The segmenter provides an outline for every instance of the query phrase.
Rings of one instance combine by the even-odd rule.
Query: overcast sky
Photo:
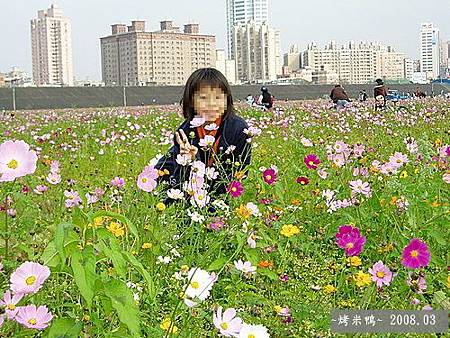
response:
[[[147,20],[147,30],[157,30],[161,20],[172,20],[179,26],[189,22],[196,22],[200,24],[200,33],[216,35],[218,48],[225,49],[226,25],[226,0],[53,0],[0,0],[0,72],[5,72],[15,65],[31,73],[30,19],[37,17],[38,9],[46,9],[53,3],[57,3],[71,20],[73,45],[74,72],[77,79],[101,80],[101,74],[99,37],[110,34],[110,25],[114,23],[130,23],[133,19]],[[291,44],[297,43],[302,51],[309,42],[314,41],[321,47],[330,40],[341,42],[352,40],[378,41],[388,44],[414,58],[419,57],[419,27],[421,22],[432,22],[440,28],[441,36],[444,40],[450,40],[450,0],[269,0],[270,24],[281,32],[282,53],[286,52]]]

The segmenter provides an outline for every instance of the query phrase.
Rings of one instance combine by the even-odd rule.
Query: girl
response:
[[[156,168],[169,174],[158,177],[158,181],[166,181],[172,189],[172,193],[165,201],[165,205],[173,202],[173,192],[178,189],[177,193],[180,198],[180,191],[186,191],[195,201],[197,205],[204,206],[209,202],[209,194],[217,195],[225,193],[231,180],[244,177],[243,169],[250,163],[251,153],[251,144],[247,141],[248,137],[244,131],[248,126],[244,119],[236,115],[233,105],[233,101],[229,84],[221,72],[212,68],[197,69],[187,80],[181,104],[185,120],[175,132],[174,145],[170,148],[168,153],[159,160],[155,167]]]

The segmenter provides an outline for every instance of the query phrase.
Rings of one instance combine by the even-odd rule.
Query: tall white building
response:
[[[217,50],[216,51],[216,64],[215,68],[221,72],[226,78],[230,84],[235,84],[237,83],[236,78],[236,65],[235,60],[228,59],[227,60],[225,51],[221,49]]]
[[[283,56],[284,61],[283,66],[286,67],[288,72],[293,72],[299,70],[301,67],[301,53],[300,53],[298,45],[292,45],[290,48],[288,53],[284,54],[284,58]]]
[[[33,77],[35,84],[39,86],[50,85],[69,86],[73,86],[73,67],[72,52],[71,29],[70,20],[64,16],[62,10],[56,5],[52,5],[48,10],[39,10],[37,18],[31,20],[32,59]]]
[[[440,65],[440,48],[439,29],[432,24],[434,23],[422,23],[420,29],[420,68],[421,72],[427,73],[427,79],[436,79],[439,77]]]
[[[234,26],[234,40],[235,42],[233,52],[235,56],[237,77],[239,81],[249,83],[273,81],[277,79],[277,75],[281,73],[280,40],[280,34],[272,28],[266,23],[258,24],[253,21],[251,21],[245,25]]]
[[[228,55],[229,59],[234,59],[234,45],[233,41],[234,35],[234,26],[241,24],[247,24],[251,19],[257,24],[261,24],[268,21],[268,0],[226,0],[227,20],[227,39]]]

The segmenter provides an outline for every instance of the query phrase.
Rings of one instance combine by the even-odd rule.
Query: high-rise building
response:
[[[440,78],[446,78],[450,76],[450,59],[449,55],[450,49],[450,41],[441,41],[440,48]]]
[[[345,46],[341,46],[332,41],[322,49],[318,48],[316,44],[311,43],[303,54],[303,65],[312,69],[313,72],[332,72],[336,73],[339,81],[345,83],[373,83],[376,78],[381,78],[393,80],[399,80],[404,78],[404,61],[405,55],[394,51],[392,47],[373,42],[364,42],[356,43],[352,41]]]
[[[234,59],[234,41],[233,43],[234,34],[233,30],[236,25],[243,24],[247,24],[251,19],[257,24],[268,23],[268,0],[226,0],[227,20],[227,39],[228,55],[229,59]]]
[[[270,27],[266,23],[258,24],[253,21],[243,25],[238,25],[234,27],[234,50],[233,55],[235,55],[237,77],[239,81],[249,83],[272,81],[277,79],[277,75],[281,73],[280,40],[280,36],[279,32]]]
[[[426,73],[428,79],[436,79],[439,77],[440,65],[440,46],[439,29],[432,24],[434,23],[422,23],[420,29],[420,65],[421,71]]]
[[[404,61],[404,78],[411,81],[413,76],[414,70],[414,60],[410,58],[405,58]]]
[[[284,61],[283,65],[288,73],[298,71],[301,67],[301,53],[300,53],[298,45],[292,45],[290,48],[288,53],[284,54]]]
[[[225,50],[220,49],[216,51],[216,64],[215,68],[221,72],[227,79],[230,84],[235,84],[237,83],[236,78],[236,67],[235,60],[227,59]]]
[[[132,25],[127,27],[124,23],[112,25],[112,34],[101,38],[102,76],[103,82],[107,85],[184,85],[191,73],[199,68],[210,67],[215,67],[216,49],[216,40],[215,36],[199,34],[199,24],[185,24],[182,33],[179,27],[174,27],[172,21],[160,21],[160,30],[153,32],[145,32],[145,21],[132,21]]]
[[[49,85],[66,86],[73,86],[73,67],[72,52],[71,29],[70,20],[64,16],[62,10],[56,5],[52,5],[48,10],[39,10],[37,18],[31,20],[32,67],[33,69],[33,78],[36,85],[41,86]]]

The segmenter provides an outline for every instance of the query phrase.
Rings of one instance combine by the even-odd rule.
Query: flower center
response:
[[[383,278],[385,274],[383,271],[378,271],[376,274],[378,278]]]
[[[12,169],[16,169],[18,166],[18,162],[14,159],[13,159],[7,164],[8,168]]]
[[[142,178],[142,183],[146,183],[148,179],[146,178]]]
[[[248,337],[249,338],[255,338],[257,337],[253,334],[249,334]]]
[[[197,289],[199,288],[199,283],[197,282],[192,282],[191,285],[192,288]]]
[[[15,310],[16,307],[15,304],[11,303],[7,305],[8,310]]]
[[[266,175],[266,179],[269,180],[273,179],[272,178],[272,176],[270,175]]]
[[[410,254],[411,256],[412,257],[417,257],[418,255],[418,251],[417,250],[413,250],[413,252],[412,250]]]
[[[28,323],[32,325],[36,325],[37,323],[36,319],[34,318],[32,318],[28,320]]]
[[[33,285],[35,282],[36,281],[36,277],[33,275],[28,277],[27,277],[25,281],[27,285]]]
[[[234,192],[238,191],[237,190],[237,188],[236,187],[232,187],[231,191]]]
[[[224,322],[220,324],[220,327],[225,330],[228,329],[228,323]]]
[[[202,200],[203,199],[203,195],[199,195],[198,198],[198,200]]]
[[[350,249],[353,248],[354,244],[351,242],[350,242],[346,244],[346,248]]]
[[[314,163],[313,161],[309,161],[309,165],[311,166],[315,164]]]

